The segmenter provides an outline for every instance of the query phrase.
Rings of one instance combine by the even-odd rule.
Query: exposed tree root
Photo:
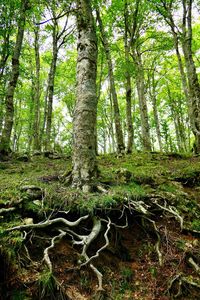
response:
[[[0,210],[0,214],[1,214],[13,211],[17,208],[14,207],[9,207],[11,208],[1,208]]]
[[[200,275],[200,268],[198,264],[194,261],[192,257],[191,256],[188,260],[188,262],[192,267],[195,271],[196,273]]]
[[[186,284],[193,287],[200,289],[200,283],[195,281],[195,279],[190,276],[191,277],[187,277],[182,274],[177,274],[177,275],[173,277],[169,283],[169,285],[167,290],[169,297],[172,293],[172,290],[175,283],[176,282],[178,283],[177,288],[176,294],[172,296],[174,297],[172,298],[177,298],[182,295],[182,292],[183,284]]]
[[[44,250],[44,259],[51,273],[53,273],[51,259],[50,261],[49,255],[48,253],[50,249],[52,249],[55,245],[55,243],[61,240],[66,234],[66,232],[60,229],[58,230],[60,233],[60,234],[52,238],[51,243],[51,245]]]
[[[86,215],[73,222],[67,220],[64,218],[57,218],[50,220],[45,221],[41,223],[36,224],[32,224],[22,225],[7,229],[8,232],[16,230],[23,230],[25,234],[23,239],[25,239],[27,235],[24,230],[28,229],[37,229],[44,228],[53,224],[59,223],[63,223],[67,226],[65,229],[57,229],[60,233],[51,239],[51,245],[44,249],[44,259],[51,273],[53,273],[52,263],[49,256],[49,250],[54,248],[56,242],[60,241],[68,233],[72,238],[73,244],[82,245],[83,247],[79,263],[81,267],[85,266],[89,264],[90,267],[93,271],[97,277],[98,281],[98,287],[97,291],[103,291],[103,287],[102,280],[103,276],[101,273],[94,265],[91,261],[98,257],[101,251],[103,251],[109,244],[108,233],[110,229],[111,221],[112,220],[108,219],[107,226],[104,236],[106,242],[101,248],[97,250],[95,255],[89,257],[87,253],[88,248],[95,239],[96,239],[100,232],[102,227],[102,220],[97,217],[93,217],[93,226],[91,232],[87,235],[79,235],[74,231],[67,227],[75,227],[79,225],[82,220],[85,220],[89,217]],[[84,262],[82,262],[82,258],[84,258]]]
[[[189,233],[190,234],[196,237],[200,237],[200,231],[191,229],[192,228],[184,227],[183,228],[183,232],[187,234]]]
[[[52,219],[50,217],[46,220],[39,223],[24,224],[6,229],[5,232],[10,232],[15,230],[19,230],[24,232],[23,240],[25,240],[27,235],[27,231],[35,229],[42,229],[54,225],[59,233],[52,238],[49,246],[44,249],[44,255],[43,260],[47,265],[51,274],[53,274],[53,269],[52,262],[49,255],[49,251],[54,248],[56,243],[58,242],[66,235],[71,236],[72,244],[81,247],[80,255],[77,266],[77,269],[89,266],[97,278],[98,282],[97,295],[96,299],[104,299],[103,276],[94,263],[95,259],[99,257],[100,253],[108,247],[110,243],[108,235],[112,225],[117,228],[126,228],[128,225],[128,219],[127,214],[132,215],[134,211],[142,218],[151,223],[157,239],[155,246],[155,249],[158,256],[159,265],[163,266],[163,259],[161,249],[161,239],[159,231],[155,221],[152,218],[154,215],[152,211],[152,203],[159,207],[163,211],[172,214],[180,223],[181,230],[183,227],[183,219],[179,214],[176,209],[171,206],[167,206],[166,202],[162,206],[155,200],[148,204],[142,201],[139,201],[127,199],[127,203],[123,205],[122,209],[116,209],[119,213],[119,220],[121,219],[126,220],[125,224],[119,225],[116,223],[111,221],[111,218],[106,218],[94,216],[92,217],[93,225],[89,232],[82,227],[82,231],[78,230],[78,227],[82,221],[89,219],[89,215],[85,215],[74,221],[68,220],[69,211],[58,211],[64,216]],[[98,237],[103,230],[105,242],[102,246],[97,249],[95,254],[91,255],[88,254],[88,249]],[[174,283],[178,281],[179,286],[176,297],[178,297],[181,293],[181,288],[182,282],[186,282],[186,278],[181,275],[178,275],[172,279],[169,285],[168,291],[170,291]],[[199,266],[190,258],[189,262],[194,269],[199,273]],[[27,249],[27,257],[31,260],[30,256]],[[106,226],[101,226],[103,222]]]
[[[81,264],[81,267],[88,264],[89,263],[95,258],[99,257],[100,252],[107,248],[109,245],[108,233],[110,229],[111,222],[110,218],[107,224],[107,228],[104,234],[104,237],[106,242],[101,248],[97,250],[96,254],[92,256],[85,262]],[[82,253],[82,255],[86,255],[84,254]]]
[[[84,215],[86,216],[81,217],[77,220],[73,222],[69,221],[64,218],[57,218],[49,220],[49,219],[43,222],[35,224],[25,225],[21,225],[14,227],[10,228],[6,230],[7,232],[17,230],[22,230],[38,228],[44,228],[53,224],[58,223],[62,223],[67,226],[71,227],[75,227],[75,226],[79,225],[79,223],[83,220],[87,219],[89,215]]]
[[[163,206],[158,203],[156,199],[154,202],[154,203],[164,211],[168,212],[174,216],[175,218],[179,220],[180,224],[181,230],[183,229],[183,219],[179,214],[175,207],[169,206],[168,208],[165,200],[165,205]]]
[[[157,241],[155,245],[155,247],[158,257],[160,267],[161,266],[163,265],[162,252],[161,254],[160,247],[160,243],[161,241],[159,232],[156,225],[155,221],[154,221],[150,219],[145,217],[145,219],[146,219],[153,224],[153,227],[155,231],[157,237]]]
[[[140,200],[140,201],[129,200],[127,199],[129,204],[124,206],[126,207],[131,211],[135,211],[144,215],[151,215],[151,211],[150,213],[149,208],[150,206],[145,203],[144,202]]]

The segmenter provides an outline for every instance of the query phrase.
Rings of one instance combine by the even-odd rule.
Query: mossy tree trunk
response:
[[[77,48],[78,52],[77,63],[77,87],[76,102],[73,121],[73,133],[74,137],[73,156],[72,185],[81,189],[86,192],[90,191],[93,184],[93,180],[97,174],[97,168],[95,148],[96,148],[96,141],[95,137],[96,129],[97,102],[96,87],[97,57],[97,44],[96,31],[93,18],[91,4],[91,0],[77,0],[77,16],[78,38],[78,43]]]
[[[18,28],[15,46],[14,49],[12,59],[12,63],[10,79],[8,84],[5,101],[5,106],[6,112],[5,110],[4,127],[2,133],[0,147],[0,152],[4,154],[7,154],[11,151],[10,146],[11,134],[13,125],[14,113],[14,107],[13,100],[16,86],[18,81],[19,73],[19,64],[20,66],[19,60],[21,53],[22,44],[23,40],[25,23],[26,17],[26,11],[28,7],[28,0],[22,0],[21,4],[20,15],[18,23]]]

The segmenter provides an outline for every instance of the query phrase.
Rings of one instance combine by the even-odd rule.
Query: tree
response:
[[[73,121],[73,137],[74,139],[73,154],[72,186],[81,188],[85,192],[91,191],[93,181],[97,174],[97,167],[95,150],[96,146],[95,142],[97,106],[96,83],[97,57],[97,44],[96,31],[93,18],[91,4],[91,0],[77,0],[77,18],[78,38],[77,51],[78,49],[77,68],[77,75],[76,102]]]
[[[125,0],[124,5],[124,40],[125,60],[126,68],[125,75],[126,81],[125,85],[126,91],[126,117],[127,127],[128,137],[126,153],[130,153],[132,152],[133,144],[133,131],[132,112],[132,94],[131,79],[131,75],[129,69],[130,69],[129,64],[130,66],[130,42],[128,42],[128,29],[129,31],[128,19],[129,15],[128,14],[127,0]]]
[[[188,113],[189,115],[191,128],[195,137],[195,150],[198,154],[200,151],[200,111],[199,107],[200,103],[200,85],[193,57],[192,46],[192,10],[193,0],[182,0],[182,20],[181,25],[175,23],[175,18],[173,14],[173,10],[177,10],[178,1],[171,1],[164,0],[155,3],[156,8],[160,15],[162,15],[166,23],[170,28],[173,36],[175,48],[178,60],[179,69],[181,76],[183,89],[188,105]],[[186,78],[179,49],[180,43],[182,46],[186,69],[187,79]]]
[[[108,41],[106,36],[106,32],[105,32],[99,10],[97,9],[96,11],[97,15],[97,19],[98,21],[102,39],[102,41],[105,51],[106,58],[107,60],[109,77],[110,85],[110,90],[112,97],[114,113],[114,118],[116,135],[117,147],[117,151],[119,154],[124,152],[125,148],[123,138],[123,134],[122,130],[120,113],[119,108],[117,94],[115,86],[115,82],[113,70],[113,65],[110,52]]]
[[[145,78],[143,62],[142,58],[142,54],[141,45],[144,44],[140,34],[144,31],[145,25],[144,23],[146,15],[145,14],[145,4],[141,0],[137,0],[134,4],[133,12],[130,14],[129,19],[131,18],[131,22],[127,20],[127,26],[129,27],[127,30],[129,34],[129,42],[130,46],[129,46],[132,51],[131,56],[132,54],[133,61],[135,68],[135,77],[140,110],[141,128],[142,136],[141,134],[143,148],[148,151],[152,150],[151,149],[151,145],[150,132],[148,112],[147,106],[147,102],[145,94]],[[141,7],[143,3],[144,7]],[[128,15],[128,11],[126,14]]]
[[[22,0],[21,3],[20,15],[18,23],[18,29],[15,46],[13,53],[12,60],[12,68],[10,78],[7,89],[5,102],[6,108],[4,123],[4,127],[2,132],[0,148],[0,152],[3,154],[8,154],[10,151],[10,142],[12,127],[13,127],[14,109],[13,101],[15,90],[17,83],[19,75],[19,60],[21,53],[22,44],[23,40],[25,24],[26,16],[26,12],[28,8],[28,0]]]
[[[34,27],[34,33],[35,37],[34,41],[35,57],[35,64],[36,68],[35,73],[35,80],[34,85],[35,83],[34,90],[34,94],[33,98],[34,102],[34,114],[33,133],[33,149],[39,151],[41,147],[40,140],[40,92],[41,94],[40,87],[40,64],[39,37],[39,26],[36,25],[35,29]]]
[[[54,90],[56,70],[57,66],[58,54],[61,48],[66,42],[67,37],[71,34],[71,30],[67,31],[68,21],[68,15],[67,15],[61,28],[59,21],[62,15],[66,15],[66,6],[64,10],[62,4],[63,4],[61,0],[60,6],[55,2],[57,1],[52,0],[48,7],[49,12],[52,17],[52,24],[48,24],[51,30],[52,38],[52,46],[53,50],[52,52],[52,56],[48,78],[47,88],[46,95],[45,104],[44,123],[43,127],[45,130],[45,137],[44,146],[45,150],[51,150],[51,136],[52,122],[53,102]]]

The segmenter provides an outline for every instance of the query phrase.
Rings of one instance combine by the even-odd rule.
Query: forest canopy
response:
[[[199,72],[199,50],[200,46],[199,35],[199,1],[143,0],[84,1],[91,5],[98,50],[96,81],[96,95],[98,102],[96,134],[96,149],[97,153],[126,152],[130,153],[134,150],[178,152],[200,151],[200,120],[199,103],[200,99]],[[71,153],[73,136],[72,125],[77,94],[77,79],[76,75],[78,27],[77,22],[82,13],[79,9],[81,1],[62,0],[58,1],[5,0],[0,3],[0,37],[1,41],[0,56],[0,121],[1,153],[11,152],[57,151]]]

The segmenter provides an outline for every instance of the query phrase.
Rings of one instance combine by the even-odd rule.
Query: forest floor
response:
[[[40,155],[31,157],[21,156],[5,161],[0,162],[0,288],[0,300],[13,299],[72,299],[76,300],[97,299],[108,299],[121,300],[125,299],[154,300],[180,299],[185,300],[200,299],[200,157],[175,154],[143,153],[136,153],[119,158],[114,155],[98,156],[99,174],[96,192],[87,194],[71,188],[65,180],[71,169],[71,159],[65,156],[53,155],[46,157]],[[99,282],[97,274],[91,264],[102,274],[104,293],[99,297],[97,291]],[[89,242],[90,233],[95,233],[94,220],[102,222],[98,234]],[[84,244],[87,249],[86,263],[80,263],[84,252]],[[79,224],[70,228],[65,224],[79,220]],[[53,220],[60,218],[55,224],[44,225],[44,222]],[[58,232],[66,234],[61,239]],[[45,257],[48,252],[49,264]],[[89,237],[84,241],[83,236]]]

